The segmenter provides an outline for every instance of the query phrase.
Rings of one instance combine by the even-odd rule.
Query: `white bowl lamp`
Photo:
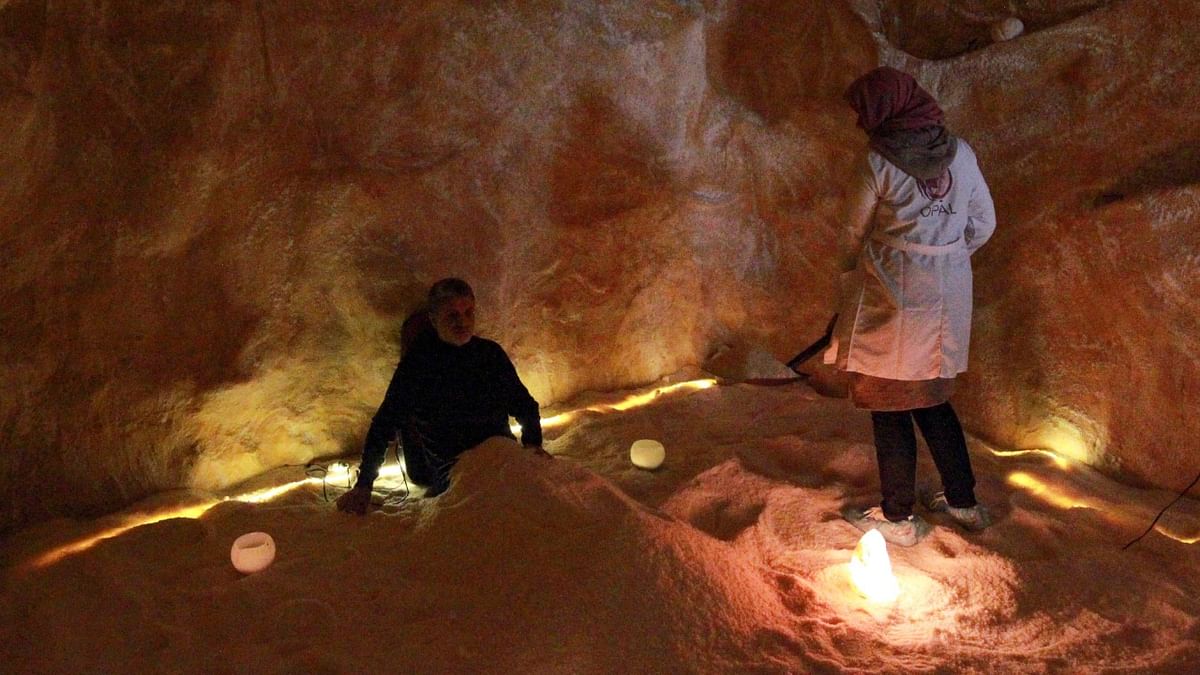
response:
[[[665,458],[665,449],[662,443],[651,439],[640,439],[633,443],[630,450],[630,459],[635,466],[647,470],[657,469],[663,462]]]
[[[1024,24],[1019,18],[1011,16],[996,22],[990,28],[991,36],[994,42],[1002,42],[1014,39],[1020,36],[1024,31]]]
[[[238,537],[233,543],[230,554],[233,566],[240,572],[244,574],[250,574],[258,572],[266,568],[273,562],[276,551],[275,543],[271,536],[264,532],[251,532]]]

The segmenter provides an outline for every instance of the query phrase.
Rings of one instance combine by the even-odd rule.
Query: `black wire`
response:
[[[316,462],[312,462],[305,466],[305,474],[309,477],[320,477],[322,481],[322,499],[326,503],[331,501],[328,494],[328,485],[327,478],[329,471],[328,466]],[[401,459],[399,442],[394,446],[396,460],[401,469],[401,473],[404,484],[404,495],[400,501],[401,506],[407,502],[412,493],[407,478],[404,464]],[[360,469],[356,468],[347,472],[347,490],[352,490]],[[399,489],[389,492],[389,496],[395,494]]]
[[[305,476],[312,477],[319,475],[322,481],[322,493],[324,502],[328,503],[330,501],[328,497],[326,485],[326,477],[328,473],[328,468],[324,465],[317,463],[311,463],[305,467]]]
[[[327,478],[329,471],[329,466],[315,462],[311,462],[305,466],[305,475],[311,478],[320,477],[322,482],[322,497],[325,504],[333,500],[329,499]],[[355,469],[347,472],[347,491],[352,488],[359,469]]]
[[[407,501],[407,500],[411,494],[411,488],[408,483],[406,473],[406,467],[403,465],[401,465],[401,473],[405,488],[405,496],[404,500]]]
[[[401,506],[407,503],[411,494],[411,490],[408,485],[405,468],[407,467],[401,460],[401,442],[398,437],[393,449],[397,464],[401,470],[402,481],[404,484],[404,494],[400,501]],[[389,494],[394,494],[394,492]]]
[[[399,503],[400,506],[405,505],[409,500],[411,496],[411,488],[408,482],[406,472],[406,465],[401,458],[401,446],[402,442],[398,433],[393,448],[395,457],[398,466],[400,467],[402,479],[404,486],[404,494]],[[389,496],[393,495],[399,488],[389,493]]]
[[[1196,478],[1185,488],[1165,507],[1161,510],[1143,533],[1136,538],[1125,545],[1121,550],[1126,550],[1131,546],[1139,541],[1149,533],[1154,527],[1167,510],[1185,496],[1200,480],[1200,474],[1197,474]]]
[[[393,446],[394,455],[398,466],[400,467],[404,493],[399,502],[401,506],[408,502],[412,494],[412,488],[407,478],[406,466],[402,459],[401,452],[401,443],[398,438]],[[328,466],[313,462],[305,466],[305,474],[309,477],[320,477],[322,481],[322,497],[327,504],[330,500],[327,489],[327,477],[329,470]],[[348,473],[347,490],[352,489],[359,469]],[[433,458],[432,453],[417,443],[419,450],[423,451],[428,458]],[[400,487],[387,493],[389,497],[398,492]],[[438,465],[438,469],[445,469],[449,462]]]

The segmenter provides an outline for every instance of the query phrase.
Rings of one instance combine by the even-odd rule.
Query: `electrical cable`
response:
[[[398,501],[398,505],[402,506],[411,500],[414,483],[409,484],[407,467],[401,455],[402,447],[402,441],[398,433],[392,446],[395,459],[400,471],[403,484],[403,494]],[[453,460],[441,460],[422,443],[418,437],[415,449],[421,452],[425,459],[426,464],[439,475],[445,475],[453,465]],[[329,471],[328,466],[316,462],[312,462],[305,466],[305,476],[312,478],[320,477],[322,481],[322,499],[327,503],[331,501],[328,495],[327,478]],[[347,490],[352,490],[357,476],[360,470],[357,468],[348,474]],[[401,488],[397,487],[387,493],[385,501],[400,492]]]
[[[322,482],[322,498],[325,503],[332,501],[328,494],[328,485],[327,478],[330,471],[329,466],[318,462],[311,462],[306,465],[304,471],[307,478],[320,478]],[[359,472],[358,468],[347,471],[347,490],[351,490]]]
[[[411,496],[411,490],[407,478],[406,463],[402,461],[401,454],[401,450],[402,442],[397,434],[397,438],[393,448],[397,464],[400,468],[402,480],[404,485],[404,494],[399,501],[399,505],[402,506],[408,502]],[[399,488],[389,492],[389,498],[396,493]]]
[[[320,477],[322,482],[322,494],[324,502],[328,503],[330,500],[328,496],[326,479],[328,472],[328,466],[313,462],[305,466],[305,475],[310,478]]]
[[[1122,547],[1122,550],[1126,550],[1131,546],[1139,541],[1151,531],[1165,512],[1181,499],[1195,486],[1200,482],[1200,474],[1197,474],[1196,478],[1185,488],[1166,506],[1161,510],[1143,533]]]

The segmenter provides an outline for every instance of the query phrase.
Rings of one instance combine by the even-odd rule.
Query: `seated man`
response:
[[[433,330],[411,331],[399,364],[366,436],[357,484],[336,502],[341,511],[364,514],[370,500],[371,488],[385,457],[387,442],[400,431],[406,467],[412,480],[427,487],[426,496],[440,495],[449,485],[449,471],[461,453],[496,435],[515,439],[507,423],[510,413],[521,424],[523,444],[544,455],[538,405],[519,378],[511,361],[497,343],[474,335],[474,295],[470,286],[460,279],[450,278],[436,282],[428,293],[428,311]]]

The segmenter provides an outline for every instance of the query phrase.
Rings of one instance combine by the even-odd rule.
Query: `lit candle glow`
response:
[[[899,596],[899,584],[893,573],[885,542],[881,534],[876,530],[870,530],[860,540],[852,556],[849,566],[850,579],[853,586],[858,592],[872,602],[884,603],[893,601]]]

